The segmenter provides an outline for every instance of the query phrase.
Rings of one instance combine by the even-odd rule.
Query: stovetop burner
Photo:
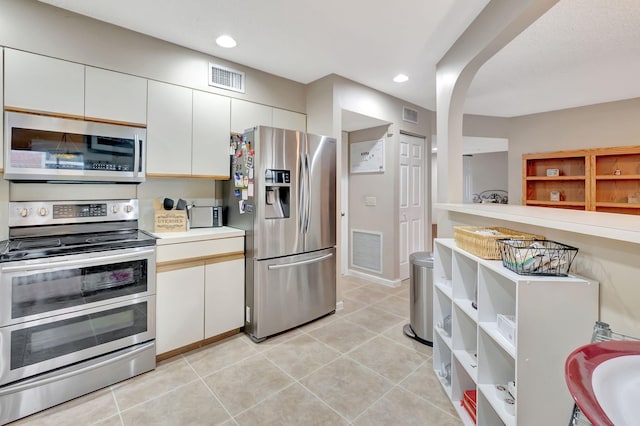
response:
[[[100,251],[114,250],[133,247],[154,246],[156,238],[152,235],[138,229],[138,200],[131,200],[36,202],[10,203],[9,240],[0,242],[0,262],[23,260]]]
[[[102,233],[88,234],[66,235],[54,238],[50,237],[39,237],[19,238],[6,241],[4,245],[0,250],[0,262],[5,262],[80,253],[113,250],[134,247],[151,246],[155,245],[155,237],[141,230],[136,230],[117,231]]]
[[[60,238],[26,238],[24,239],[16,240],[10,250],[31,250],[36,249],[58,247],[62,245]]]

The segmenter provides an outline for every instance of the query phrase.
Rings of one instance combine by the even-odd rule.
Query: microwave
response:
[[[85,121],[81,120],[16,112],[5,112],[5,159],[4,178],[11,181],[70,182],[100,182],[139,183],[145,181],[146,129],[132,126]]]

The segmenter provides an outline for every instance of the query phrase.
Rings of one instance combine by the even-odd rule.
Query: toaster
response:
[[[223,226],[223,207],[219,206],[214,207],[210,206],[193,206],[190,210],[190,227],[193,228],[219,227]]]

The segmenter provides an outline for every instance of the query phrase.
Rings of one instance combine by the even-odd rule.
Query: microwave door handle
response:
[[[139,176],[141,171],[140,166],[140,162],[141,152],[142,140],[138,137],[140,136],[136,135],[134,141],[134,176]]]

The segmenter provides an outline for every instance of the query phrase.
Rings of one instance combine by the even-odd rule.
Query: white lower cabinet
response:
[[[244,324],[244,308],[245,304],[244,295],[244,259],[231,260],[209,263],[205,267],[205,303],[206,309],[204,321],[204,338],[206,339],[234,329],[241,328]]]
[[[593,323],[598,319],[598,283],[581,277],[524,276],[516,274],[503,267],[501,261],[484,260],[457,247],[453,239],[436,239],[434,245],[434,294],[433,307],[434,333],[433,368],[464,424],[473,425],[473,421],[461,405],[465,390],[475,390],[477,397],[477,426],[512,425],[559,425],[569,423],[573,402],[565,384],[564,371],[565,359],[574,349],[590,342]],[[515,320],[514,337],[512,342],[498,331],[497,314],[513,316]],[[514,407],[505,401],[505,395],[496,389],[498,385],[506,386],[509,381],[514,381],[517,389]],[[477,300],[477,309],[472,306]]]
[[[227,238],[170,244],[159,244],[157,249],[156,330],[156,351],[158,355],[173,352],[170,356],[209,343],[205,340],[242,328],[244,320],[244,237]]]
[[[204,292],[204,267],[199,265],[161,272],[157,274],[156,319],[156,353],[161,354],[193,343],[203,339],[204,329],[204,306],[202,296]]]

